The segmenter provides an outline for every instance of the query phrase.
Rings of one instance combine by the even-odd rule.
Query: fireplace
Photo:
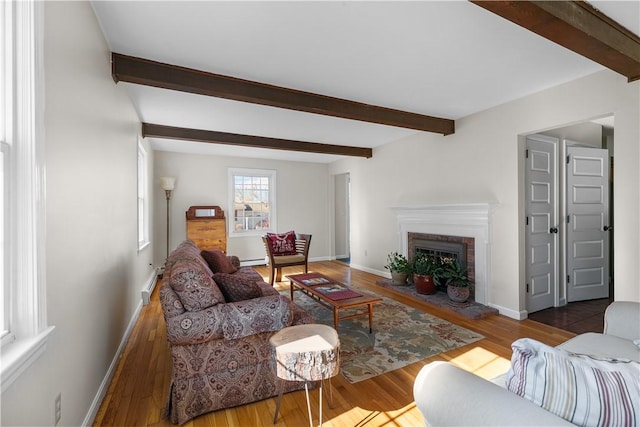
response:
[[[409,258],[413,257],[416,250],[423,251],[439,252],[461,259],[466,267],[470,278],[474,283],[474,298],[476,302],[488,305],[490,300],[488,283],[490,278],[490,218],[491,204],[444,204],[438,205],[404,206],[392,208],[397,213],[399,246],[397,250]]]
[[[423,233],[407,232],[407,255],[409,259],[413,259],[417,253],[423,253],[431,257],[443,260],[448,260],[452,259],[459,263],[463,268],[467,268],[467,274],[472,283],[475,283],[475,239],[471,237],[463,237],[446,235]],[[472,286],[470,299],[474,299],[474,286]]]

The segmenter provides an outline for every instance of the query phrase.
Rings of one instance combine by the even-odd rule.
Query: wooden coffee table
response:
[[[381,298],[367,295],[353,290],[344,284],[321,274],[317,273],[306,273],[286,276],[290,281],[290,286],[291,300],[293,301],[295,290],[299,290],[318,301],[320,303],[333,311],[334,325],[334,329],[337,331],[339,327],[339,321],[367,315],[369,319],[369,332],[372,333],[373,313],[373,304],[383,302]],[[360,308],[367,306],[367,311],[362,311],[341,317],[339,315],[340,310]]]

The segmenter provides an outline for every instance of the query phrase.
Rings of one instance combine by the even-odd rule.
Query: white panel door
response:
[[[526,299],[528,312],[535,312],[553,306],[556,292],[557,274],[557,264],[556,260],[558,233],[557,226],[557,201],[556,197],[557,179],[557,154],[558,140],[551,138],[533,135],[526,138],[526,172],[525,183],[526,187],[527,243],[527,280]]]
[[[608,184],[609,166],[607,150],[592,148],[568,147],[567,151],[569,158],[567,173],[567,292],[568,302],[609,297],[609,238],[610,228],[608,211],[609,201],[609,189]]]

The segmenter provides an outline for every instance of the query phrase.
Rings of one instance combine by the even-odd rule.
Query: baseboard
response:
[[[263,259],[245,260],[241,261],[240,265],[243,266],[251,266],[266,265],[266,262],[264,258]]]
[[[142,301],[140,301],[127,327],[112,361],[94,399],[84,420],[81,426],[91,426],[94,421],[101,404],[108,390],[111,381],[117,367],[118,362],[125,349],[128,340],[134,328],[143,307]]]
[[[352,263],[348,266],[365,272],[390,279],[391,277],[390,273],[386,271],[382,271],[355,264]]]
[[[267,260],[263,258],[264,259],[242,260],[241,262],[241,266],[256,266],[260,265],[261,266],[267,265]],[[309,258],[309,262],[328,261],[334,260],[334,258],[330,257],[316,257],[314,258]]]
[[[494,304],[489,303],[489,306],[498,310],[500,314],[513,319],[518,320],[522,320],[527,319],[528,315],[527,310],[518,311],[510,309]]]
[[[142,300],[144,305],[149,305],[150,297],[155,287],[161,268],[157,268],[152,271],[151,275],[146,282],[141,292]]]

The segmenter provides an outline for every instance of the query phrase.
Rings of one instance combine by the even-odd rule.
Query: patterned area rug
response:
[[[341,373],[349,383],[356,383],[381,374],[403,367],[431,356],[469,344],[484,338],[483,336],[434,316],[425,313],[382,296],[383,302],[374,305],[373,333],[369,334],[368,315],[341,321],[339,327],[339,336],[341,344]],[[319,323],[333,326],[333,312],[301,292],[295,292],[294,303],[311,312]],[[350,314],[350,310],[341,311],[341,315]],[[284,295],[289,296],[289,291],[280,291]]]

